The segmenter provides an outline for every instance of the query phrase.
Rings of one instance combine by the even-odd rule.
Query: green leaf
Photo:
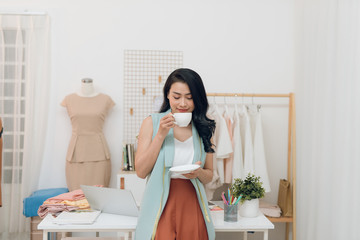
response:
[[[234,196],[237,197],[242,196],[241,202],[245,202],[243,201],[248,200],[264,197],[265,193],[265,189],[263,188],[263,184],[260,180],[260,176],[256,176],[253,174],[249,173],[245,179],[241,179],[237,178],[231,186],[231,190]]]

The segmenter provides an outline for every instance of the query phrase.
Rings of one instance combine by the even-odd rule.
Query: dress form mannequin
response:
[[[81,87],[80,91],[77,92],[78,95],[82,97],[93,97],[99,94],[94,87],[93,82],[94,81],[90,78],[83,78],[81,81]]]
[[[80,189],[80,185],[102,185],[108,188],[111,175],[111,167],[110,152],[104,135],[102,131],[105,119],[109,111],[115,104],[110,96],[99,92],[94,88],[92,79],[86,78],[81,80],[81,89],[75,93],[71,93],[65,97],[61,104],[66,108],[71,121],[72,129],[72,134],[66,156],[65,172],[67,184],[69,191]]]

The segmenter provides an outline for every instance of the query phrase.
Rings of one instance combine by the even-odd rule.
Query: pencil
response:
[[[222,192],[221,196],[225,204],[228,205],[228,203],[225,197],[225,196],[224,192]]]

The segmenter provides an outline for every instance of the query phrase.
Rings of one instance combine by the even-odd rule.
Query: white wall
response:
[[[106,120],[104,132],[108,142],[112,157],[113,174],[110,185],[115,187],[116,181],[115,176],[120,166],[123,120],[122,122],[123,53],[125,49],[164,50],[176,50],[184,52],[184,66],[196,70],[202,77],[208,92],[245,92],[268,93],[286,93],[294,91],[294,77],[293,0],[196,0],[171,1],[109,0],[51,0],[2,0],[2,11],[45,11],[51,16],[51,91],[50,112],[46,151],[38,188],[65,187],[65,157],[71,133],[71,126],[66,110],[59,105],[64,96],[77,90],[83,77],[91,77],[99,89],[112,97],[117,104]],[[273,113],[269,110],[264,110],[264,114],[272,115],[271,121],[278,124],[274,127],[269,126],[265,131],[265,139],[272,139],[278,132],[284,138],[280,142],[286,144],[286,109],[280,105],[281,114]],[[277,186],[279,177],[276,171],[282,171],[283,167],[273,164],[268,167],[274,181],[271,185],[274,189],[269,199],[276,201],[277,196]],[[275,227],[282,231],[277,237],[278,229],[269,234],[271,239],[283,238],[283,224]],[[273,154],[275,147],[267,147],[268,154]],[[285,151],[282,146],[280,156]],[[231,239],[231,235],[227,235],[226,239]],[[255,100],[259,103],[263,100]]]

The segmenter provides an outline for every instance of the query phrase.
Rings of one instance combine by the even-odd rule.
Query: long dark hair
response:
[[[214,120],[209,119],[206,115],[209,107],[205,89],[201,78],[196,72],[190,69],[185,68],[181,68],[172,72],[167,79],[163,89],[164,101],[161,107],[160,112],[166,112],[170,107],[169,99],[167,97],[171,87],[173,83],[177,82],[181,82],[186,83],[189,87],[193,99],[194,105],[194,110],[192,114],[192,120],[199,134],[202,139],[204,144],[205,152],[209,152],[211,153],[215,152],[211,145],[213,145],[210,140],[215,130],[216,125]]]

